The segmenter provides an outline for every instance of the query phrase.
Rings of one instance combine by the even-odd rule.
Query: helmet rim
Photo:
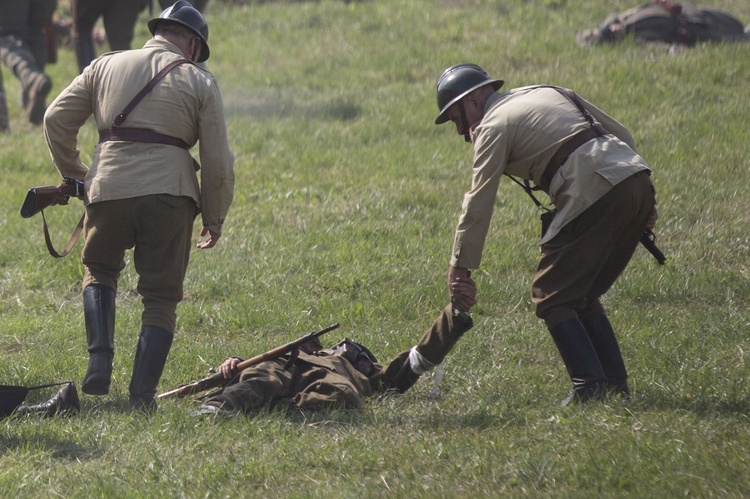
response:
[[[194,32],[201,42],[201,54],[197,62],[204,62],[210,57],[210,51],[207,40],[208,38],[208,25],[200,12],[189,3],[183,0],[178,0],[177,2],[163,10],[159,17],[149,20],[147,24],[149,30],[153,36],[159,24],[164,23],[174,23],[187,28]],[[205,31],[205,33],[184,20],[177,17],[171,17],[173,13],[183,9],[189,9],[192,15],[202,22],[202,27]]]
[[[451,106],[462,99],[470,93],[479,88],[490,84],[496,92],[504,85],[504,80],[494,79],[490,78],[484,70],[478,65],[471,63],[463,63],[452,66],[445,70],[439,79],[437,86],[439,114],[435,121],[438,125],[446,122],[449,120],[446,113]],[[473,78],[481,78],[479,82],[459,92],[459,94],[449,98],[448,102],[444,104],[441,103],[441,86],[449,85],[462,73]]]

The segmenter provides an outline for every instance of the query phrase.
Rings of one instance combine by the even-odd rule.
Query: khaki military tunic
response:
[[[146,43],[143,49],[106,54],[92,62],[50,105],[45,116],[45,135],[55,164],[62,175],[85,180],[86,204],[157,194],[191,197],[201,209],[204,226],[219,234],[233,198],[234,178],[233,166],[234,158],[228,143],[222,100],[216,80],[210,72],[193,64],[183,64],[174,69],[146,95],[121,126],[146,129],[180,139],[192,147],[200,140],[199,161],[201,168],[199,172],[189,151],[178,147],[138,142],[106,142],[96,145],[90,168],[82,162],[77,140],[78,131],[92,114],[98,130],[110,129],[113,120],[156,73],[172,62],[184,58],[178,48],[171,43],[152,39]]]
[[[474,149],[472,187],[464,196],[460,219],[455,235],[451,265],[471,269],[479,267],[493,211],[499,183],[505,173],[540,184],[542,175],[554,154],[567,139],[590,126],[584,116],[568,99],[552,88],[530,86],[493,94],[487,101],[483,120],[472,130]],[[573,220],[623,180],[640,171],[649,171],[647,164],[636,152],[633,138],[624,126],[590,103],[581,98],[584,106],[610,134],[590,140],[574,151],[551,180],[548,194],[558,213],[539,244],[544,244],[556,236],[562,228]]]

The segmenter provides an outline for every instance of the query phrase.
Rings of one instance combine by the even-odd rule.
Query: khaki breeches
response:
[[[134,266],[139,277],[137,291],[142,297],[143,305],[142,324],[154,326],[173,332],[175,327],[177,303],[183,299],[183,283],[189,260],[192,230],[197,208],[192,198],[167,195],[150,195],[126,199],[94,203],[87,206],[84,227],[85,242],[82,254],[82,261],[85,267],[83,288],[93,284],[103,285],[116,290],[119,276],[125,265],[125,251],[132,248]]]
[[[655,202],[654,190],[647,172],[643,171],[625,179],[580,215],[564,227],[560,233],[542,247],[542,254],[532,286],[532,300],[536,307],[536,315],[545,321],[549,328],[570,317],[600,306],[599,298],[607,292],[624,270],[631,259],[644,231]]]

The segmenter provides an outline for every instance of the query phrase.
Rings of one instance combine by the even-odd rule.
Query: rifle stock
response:
[[[245,369],[269,360],[272,360],[294,350],[303,344],[328,332],[339,327],[338,322],[316,332],[311,332],[297,339],[241,362],[237,364],[236,370],[239,372]],[[229,381],[219,372],[197,381],[184,385],[172,390],[156,395],[156,398],[183,397],[222,386]]]
[[[63,183],[57,186],[44,186],[31,188],[28,192],[21,209],[21,216],[24,218],[29,218],[40,212],[47,207],[53,205],[63,205],[67,204],[70,197],[78,197],[83,195],[83,181],[65,177]]]

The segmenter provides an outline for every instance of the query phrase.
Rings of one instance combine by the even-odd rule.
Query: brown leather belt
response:
[[[562,165],[575,150],[583,144],[590,140],[607,134],[606,130],[597,124],[577,133],[563,143],[550,160],[541,177],[539,186],[547,193],[552,179]]]
[[[153,143],[169,145],[181,148],[187,150],[191,149],[189,145],[181,139],[151,131],[146,129],[119,127],[99,131],[99,143],[110,141],[116,141],[139,142]]]

